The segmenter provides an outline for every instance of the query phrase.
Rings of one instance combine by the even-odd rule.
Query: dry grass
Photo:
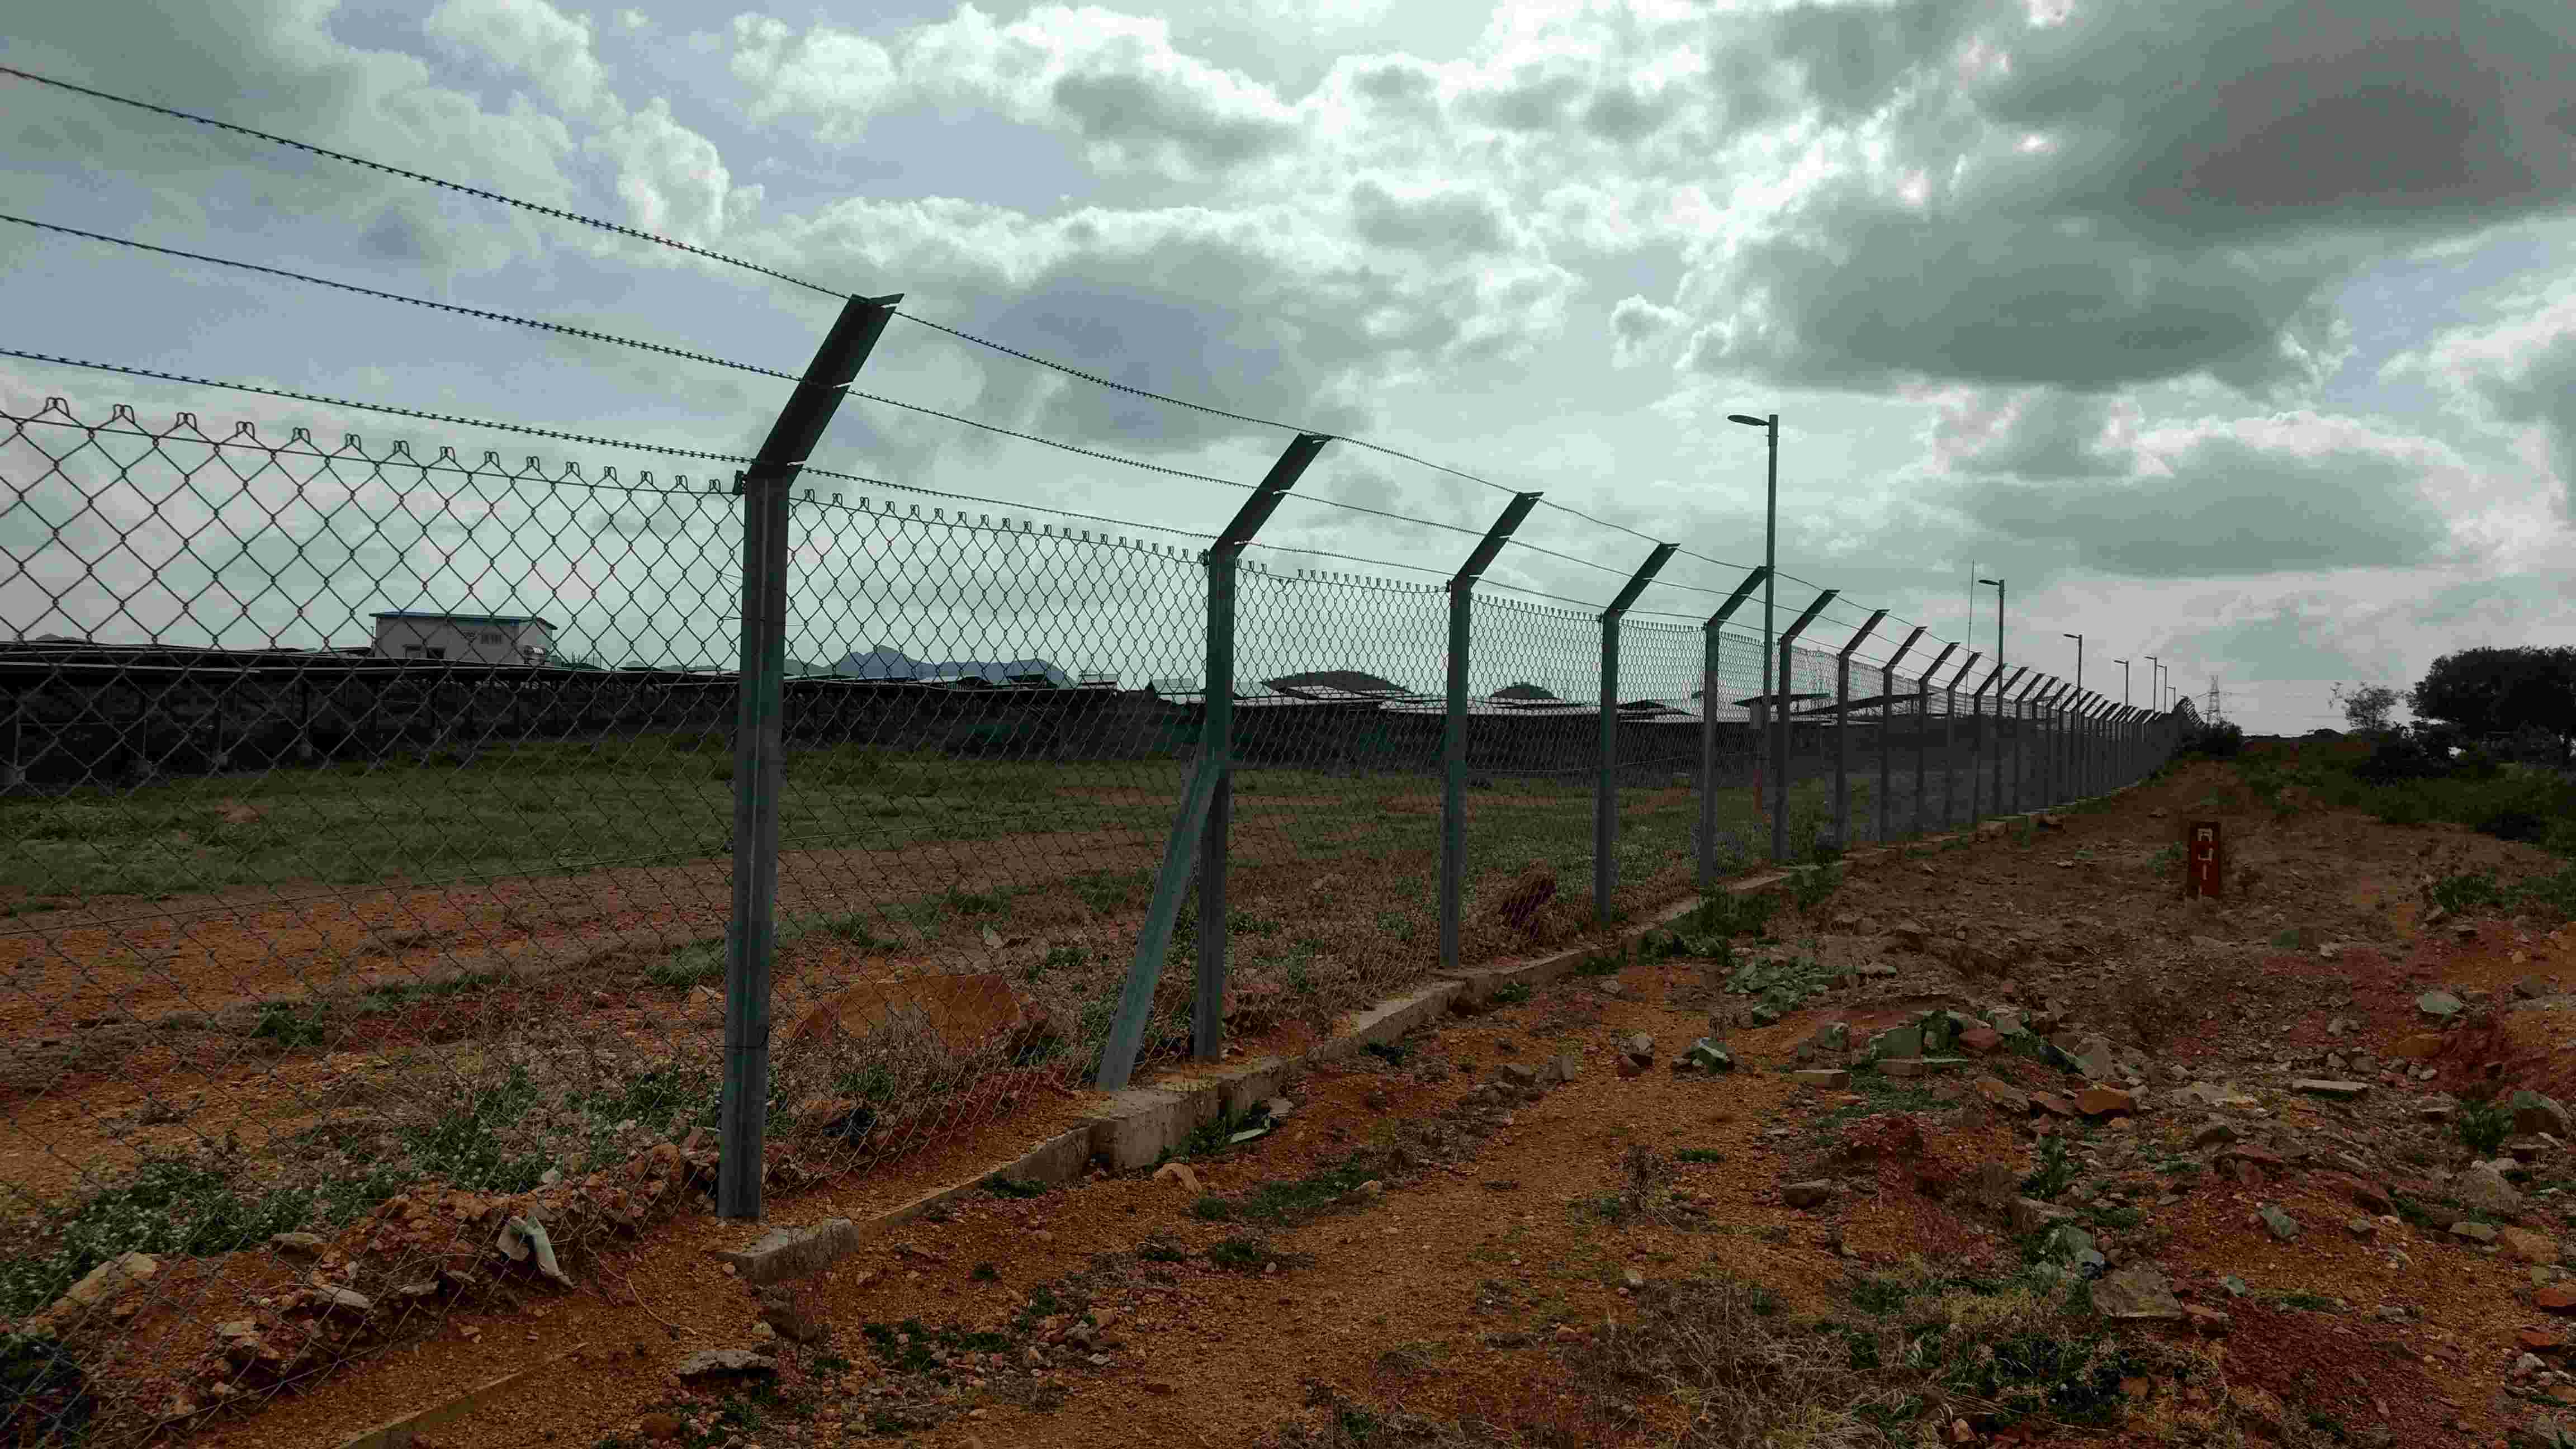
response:
[[[1829,1314],[1791,1314],[1768,1289],[1746,1279],[1716,1274],[1653,1284],[1637,1295],[1634,1312],[1565,1350],[1553,1374],[1529,1373],[1483,1416],[1436,1422],[1316,1386],[1304,1417],[1264,1441],[1281,1449],[1363,1449],[1393,1443],[1448,1449],[1554,1449],[1577,1445],[1652,1444],[1688,1449],[1860,1449],[1947,1444],[1959,1419],[1980,1436],[2013,1423],[2058,1433],[2067,1443],[2102,1436],[2114,1427],[2158,1442],[2239,1449],[2257,1442],[2305,1446],[2329,1441],[2273,1404],[2243,1412],[2261,1396],[2231,1395],[2212,1359],[2156,1340],[2115,1334],[2091,1309],[2088,1292],[2021,1273],[2002,1276],[1974,1260],[1915,1261],[1850,1282]],[[2250,1438],[2253,1418],[2263,1420],[2264,1435]]]

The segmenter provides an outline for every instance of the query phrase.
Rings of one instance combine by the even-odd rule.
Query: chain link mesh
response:
[[[425,1331],[524,1274],[708,1201],[716,1159],[732,885],[743,505],[731,485],[366,443],[146,425],[122,407],[93,424],[59,401],[0,413],[0,680],[0,1033],[0,1325],[10,1329],[0,1440],[92,1427],[121,1443],[268,1395]],[[1070,1123],[1099,1065],[1205,719],[1209,574],[1198,536],[1043,525],[1002,514],[800,489],[792,507],[767,1171],[782,1189],[862,1171],[928,1172],[988,1128]],[[1450,593],[1437,586],[1310,570],[1256,544],[1238,573],[1227,921],[1203,922],[1187,897],[1145,1031],[1141,1070],[1189,1056],[1195,957],[1210,930],[1228,939],[1227,1039],[1249,1054],[1287,1049],[1436,970]],[[1601,619],[1489,586],[1469,595],[1463,961],[1529,953],[1589,929],[1601,734]],[[1729,627],[1714,642],[1699,626],[1635,616],[1622,623],[1617,708],[1617,916],[1634,917],[1690,894],[1702,790],[1710,793],[1721,870],[1768,856],[1759,637]],[[1919,683],[1855,664],[1850,713],[1835,711],[1833,657],[1790,650],[1789,838],[1801,859],[1832,834],[1833,749],[1852,748],[1853,842],[1964,822],[1969,736],[1949,739],[1949,699],[1886,701]]]

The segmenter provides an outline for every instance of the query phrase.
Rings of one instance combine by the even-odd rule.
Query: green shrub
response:
[[[2502,1103],[2494,1101],[2461,1100],[2455,1114],[2455,1128],[2463,1143],[2482,1158],[2492,1156],[2512,1132],[2512,1114]]]

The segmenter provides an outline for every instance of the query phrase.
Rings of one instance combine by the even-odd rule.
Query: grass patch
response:
[[[1801,915],[1813,915],[1829,901],[1844,883],[1844,868],[1839,864],[1821,863],[1792,877],[1791,900]],[[1839,850],[1833,854],[1839,859]]]
[[[475,971],[439,981],[392,984],[369,988],[358,996],[356,1007],[361,1013],[376,1014],[390,1012],[423,1002],[471,994],[508,984],[511,978],[505,973],[494,971]]]
[[[322,1045],[327,1040],[328,1032],[322,1021],[322,1008],[293,1003],[272,1001],[260,1004],[251,1035],[253,1039],[272,1043],[283,1051]]]
[[[989,1193],[998,1197],[1023,1200],[1042,1197],[1052,1190],[1050,1184],[1038,1180],[996,1176],[985,1181],[983,1187]]]
[[[1508,1006],[1524,1004],[1533,999],[1534,990],[1528,983],[1521,981],[1511,981],[1495,988],[1489,998],[1496,1004]]]
[[[2042,1143],[2038,1168],[2021,1182],[2022,1194],[2044,1202],[2053,1202],[2071,1186],[2081,1174],[2082,1165],[2072,1158],[2062,1138],[2051,1136]]]
[[[2425,888],[2425,896],[2431,904],[2454,914],[2481,906],[2499,906],[2509,903],[2509,893],[2491,872],[2473,871],[2450,875],[2434,882]]]
[[[645,965],[641,970],[647,982],[657,987],[682,988],[722,981],[727,965],[728,943],[721,938],[691,944]]]
[[[1240,1221],[1281,1227],[1296,1226],[1324,1215],[1343,1203],[1361,1184],[1372,1179],[1378,1170],[1373,1154],[1365,1150],[1350,1154],[1340,1163],[1303,1178],[1288,1181],[1264,1183],[1248,1193],[1231,1197],[1209,1194],[1193,1204],[1193,1215],[1207,1221]]]
[[[317,1197],[312,1191],[261,1190],[244,1182],[237,1162],[216,1158],[168,1158],[150,1159],[123,1182],[82,1199],[11,1242],[0,1258],[0,1315],[19,1318],[44,1308],[95,1267],[128,1251],[163,1256],[202,1257],[257,1247],[275,1233],[300,1230],[316,1215]]]
[[[2513,1115],[2502,1101],[2462,1098],[2455,1109],[2454,1128],[2461,1141],[2481,1158],[2492,1157],[2512,1132]]]
[[[1259,1274],[1274,1268],[1301,1266],[1313,1260],[1305,1255],[1279,1253],[1257,1238],[1237,1235],[1226,1238],[1210,1246],[1205,1255],[1210,1265],[1231,1272]]]
[[[1768,1024],[1799,1009],[1810,998],[1828,991],[1832,975],[1819,963],[1802,955],[1780,959],[1749,961],[1735,967],[1724,980],[1725,991],[1755,998],[1751,1016],[1757,1024]]]
[[[1726,1153],[1716,1149],[1694,1148],[1677,1149],[1673,1155],[1675,1161],[1688,1164],[1708,1164],[1721,1163],[1727,1160]]]

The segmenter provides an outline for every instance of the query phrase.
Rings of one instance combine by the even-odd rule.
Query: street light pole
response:
[[[1765,429],[1767,445],[1766,511],[1765,516],[1762,697],[1765,716],[1781,708],[1781,701],[1774,699],[1773,670],[1776,580],[1776,512],[1779,442],[1779,414],[1773,413],[1761,418],[1740,414],[1730,415],[1731,422]],[[1785,758],[1767,762],[1774,773],[1785,772],[1788,767]],[[1769,729],[1760,729],[1766,747],[1773,734]],[[1778,690],[1785,694],[1788,681],[1781,679]],[[1757,784],[1756,805],[1759,810],[1761,790]],[[1767,717],[1756,725],[1768,723]]]
[[[2130,662],[2127,658],[2113,660],[2122,666],[2124,678],[2123,695],[2123,704],[2125,708],[2130,702],[2129,695],[2130,691],[2129,682]]]

